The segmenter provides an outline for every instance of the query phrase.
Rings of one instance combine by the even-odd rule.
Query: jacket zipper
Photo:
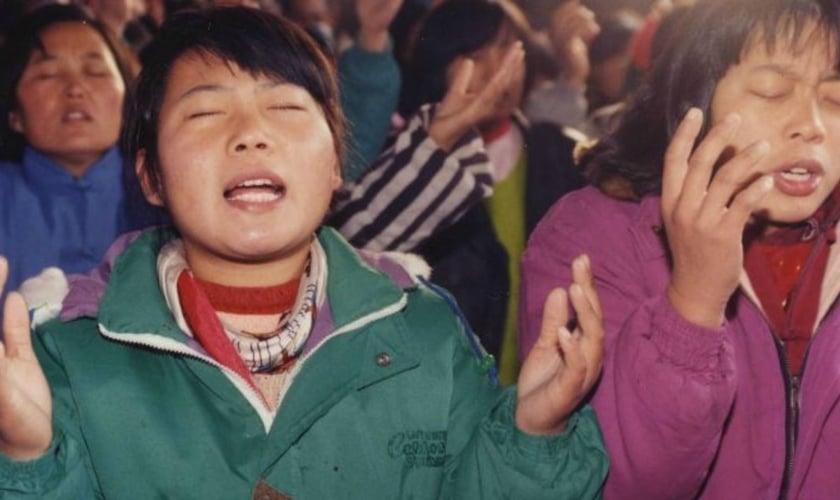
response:
[[[800,383],[799,376],[791,375],[789,365],[786,358],[784,344],[780,339],[773,334],[774,340],[782,369],[783,376],[784,380],[786,401],[785,419],[786,423],[785,430],[785,438],[786,444],[785,461],[779,498],[783,500],[787,499],[794,462],[794,450],[795,450],[798,415],[798,396]]]
[[[786,457],[779,499],[784,500],[788,498],[791,477],[793,472],[795,449],[797,440],[799,413],[800,408],[799,401],[799,396],[801,385],[801,380],[810,347],[817,329],[815,324],[807,345],[805,354],[801,364],[799,374],[792,374],[787,358],[784,343],[778,335],[772,333],[779,354],[785,386],[786,398]],[[801,271],[800,277],[806,274],[816,258],[817,251],[812,251],[808,257]],[[797,282],[790,295],[790,303],[793,303],[800,290],[801,282]],[[813,249],[818,250],[826,238],[826,233],[822,232],[818,237]],[[790,319],[786,313],[785,328],[790,329]]]

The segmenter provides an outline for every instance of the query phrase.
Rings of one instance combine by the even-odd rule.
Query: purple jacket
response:
[[[804,366],[798,400],[799,420],[793,456],[787,456],[787,393],[784,371],[775,339],[744,274],[724,326],[718,330],[699,327],[682,319],[671,307],[665,296],[670,272],[658,197],[647,197],[640,203],[616,201],[589,187],[573,193],[557,202],[532,235],[522,261],[521,328],[521,355],[531,348],[538,335],[543,302],[550,289],[570,285],[570,260],[584,251],[590,256],[605,317],[605,354],[603,374],[593,399],[611,461],[605,498],[650,499],[654,498],[777,499],[784,490],[785,468],[790,468],[787,498],[840,498],[840,314],[832,305],[840,291],[840,245],[833,245],[822,289],[819,320]]]

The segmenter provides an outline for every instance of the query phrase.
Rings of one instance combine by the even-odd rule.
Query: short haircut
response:
[[[194,54],[216,57],[253,75],[263,75],[299,86],[308,91],[321,108],[332,133],[339,162],[344,159],[346,125],[340,108],[336,73],[333,62],[305,32],[290,22],[267,12],[243,7],[222,7],[179,12],[166,21],[151,43],[144,49],[142,62],[143,68],[126,102],[120,143],[124,156],[132,163],[140,150],[145,150],[147,173],[154,186],[159,186],[160,171],[157,133],[161,108],[171,71],[177,61],[184,56]]]

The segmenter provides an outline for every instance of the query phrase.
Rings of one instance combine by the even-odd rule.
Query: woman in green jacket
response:
[[[544,334],[523,368],[518,389],[501,390],[487,373],[493,371],[447,297],[389,256],[357,252],[320,223],[340,182],[343,127],[332,66],[307,37],[291,24],[255,10],[232,8],[182,14],[166,24],[148,50],[156,64],[145,67],[126,111],[123,146],[135,164],[147,200],[170,211],[175,229],[158,229],[124,238],[98,273],[72,279],[60,320],[40,325],[33,341],[21,296],[11,293],[5,303],[4,343],[0,356],[0,498],[319,498],[585,498],[597,495],[606,472],[606,459],[592,411],[576,409],[598,376],[601,362],[601,315],[586,258],[579,259],[569,296],[580,326],[569,332],[565,291],[550,296]],[[5,279],[7,264],[0,259],[0,282]]]

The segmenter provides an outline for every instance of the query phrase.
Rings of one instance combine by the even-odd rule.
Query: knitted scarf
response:
[[[158,268],[162,289],[177,321],[184,331],[190,333],[214,359],[249,379],[247,373],[265,373],[287,367],[300,354],[312,330],[318,309],[324,302],[327,276],[326,255],[317,240],[313,240],[308,261],[303,272],[294,306],[280,317],[276,330],[268,335],[255,336],[235,329],[221,322],[203,288],[189,271],[180,241],[170,242],[161,252],[158,259]]]

